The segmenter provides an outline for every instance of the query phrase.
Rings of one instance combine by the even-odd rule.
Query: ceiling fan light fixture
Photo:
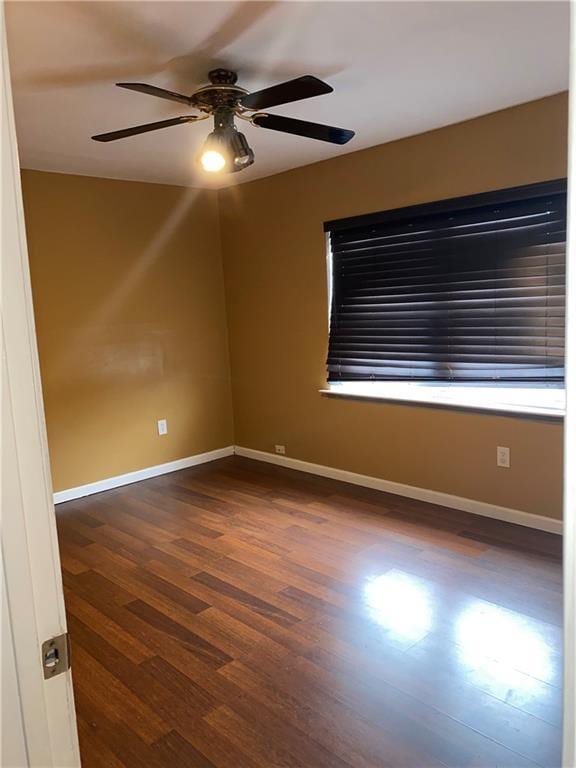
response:
[[[200,160],[204,171],[212,173],[217,173],[224,169],[226,162],[226,157],[221,152],[216,149],[212,149],[208,147],[203,150]]]
[[[215,119],[215,128],[208,136],[204,144],[200,157],[200,162],[204,170],[211,173],[222,172],[230,173],[239,171],[247,167],[254,162],[254,154],[249,146],[245,136],[237,130],[234,124],[234,113],[227,109],[221,109],[216,112]]]
[[[234,129],[234,134],[231,138],[232,162],[234,167],[230,170],[237,171],[241,170],[251,165],[254,161],[254,152],[250,147],[246,138],[243,134]]]
[[[209,134],[202,148],[200,156],[200,163],[204,171],[211,173],[217,173],[225,170],[229,162],[229,151],[222,130],[217,128]]]

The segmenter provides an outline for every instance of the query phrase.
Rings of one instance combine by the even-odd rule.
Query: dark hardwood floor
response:
[[[72,652],[72,664],[83,768],[256,768],[437,768],[560,767],[561,675],[561,570],[559,537],[234,457],[57,506],[57,513]]]

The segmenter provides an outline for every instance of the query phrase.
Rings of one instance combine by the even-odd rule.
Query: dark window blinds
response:
[[[329,380],[395,380],[533,382],[563,381],[564,369],[566,181],[557,181],[328,223],[332,259],[332,302],[328,362]]]

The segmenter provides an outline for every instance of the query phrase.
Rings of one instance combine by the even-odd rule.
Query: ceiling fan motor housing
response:
[[[215,85],[235,85],[238,79],[237,75],[238,74],[231,70],[220,68],[209,71],[208,75],[210,82]]]
[[[239,101],[248,91],[236,85],[237,79],[237,74],[231,70],[223,69],[215,69],[210,71],[209,76],[210,84],[199,89],[190,97],[191,104],[204,111],[213,112],[217,111],[220,107],[226,107],[234,110],[238,108]]]

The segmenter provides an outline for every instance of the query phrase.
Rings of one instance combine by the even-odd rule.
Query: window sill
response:
[[[324,395],[339,397],[405,403],[417,405],[507,414],[512,416],[543,417],[556,420],[565,418],[565,390],[558,388],[527,388],[484,386],[468,386],[423,384],[408,382],[397,383],[393,382],[347,382],[342,384],[331,384],[319,391]]]

